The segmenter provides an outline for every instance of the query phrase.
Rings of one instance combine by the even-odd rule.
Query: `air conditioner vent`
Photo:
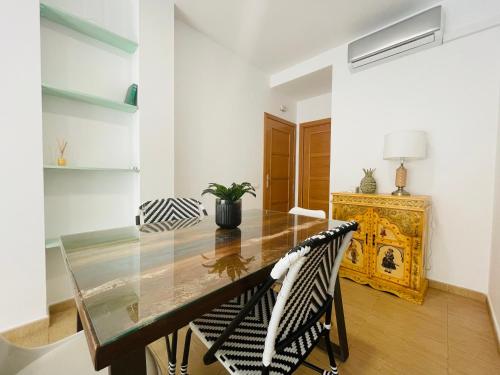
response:
[[[442,43],[442,6],[437,6],[385,28],[357,40],[349,44],[348,49],[348,62],[353,70],[366,67],[370,65],[390,58],[407,54]]]

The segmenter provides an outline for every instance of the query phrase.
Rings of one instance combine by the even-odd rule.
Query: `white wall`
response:
[[[0,35],[2,35],[2,56],[0,66],[3,73],[0,100],[2,108],[0,112],[0,155],[3,162],[3,176],[0,186],[0,198],[2,215],[0,219],[0,236],[2,240],[0,255],[0,273],[2,282],[0,284],[0,332],[28,322],[46,317],[44,227],[43,177],[42,160],[42,125],[41,92],[39,3],[32,1],[12,1],[3,2],[0,17]]]
[[[500,14],[500,3],[486,0],[474,3],[474,16],[471,25],[467,16],[469,6],[462,0],[449,0],[445,2],[446,44],[352,74],[347,67],[347,45],[340,46],[274,75],[270,82],[296,78],[297,74],[306,74],[329,60],[333,68],[332,89],[332,117],[335,121],[332,136],[331,191],[352,191],[362,178],[361,168],[374,167],[380,193],[392,191],[396,164],[382,159],[383,135],[397,129],[419,129],[427,131],[429,136],[429,154],[426,160],[408,163],[409,175],[408,190],[415,194],[432,195],[435,225],[428,274],[429,278],[486,293],[488,288],[489,260],[491,245],[493,192],[500,71],[500,28],[491,28]],[[472,222],[479,222],[472,230],[461,230]],[[473,35],[469,32],[484,29],[486,24],[490,29]]]
[[[499,99],[498,127],[497,131],[496,150],[495,179],[493,213],[493,222],[492,241],[490,261],[490,272],[488,296],[497,335],[500,341],[500,229],[500,148],[500,101]]]
[[[263,141],[263,119],[265,111],[294,122],[296,118],[295,103],[289,99],[272,92],[268,86],[268,77],[236,55],[180,21],[176,20],[175,25],[175,175],[175,192],[177,196],[186,196],[200,198],[201,191],[211,182],[229,183],[245,181],[262,185]],[[260,185],[255,199],[249,196],[245,198],[243,204],[245,208],[262,207],[262,189]],[[210,213],[214,211],[214,197],[205,197],[203,200]],[[280,104],[285,104],[289,110],[285,114],[279,111]]]
[[[172,196],[174,192],[174,31],[174,0],[161,1],[155,0],[140,0],[139,83],[140,139],[141,187],[141,201],[164,197]]]
[[[297,122],[298,124],[327,118],[331,117],[331,93],[321,95],[310,98],[297,102]]]

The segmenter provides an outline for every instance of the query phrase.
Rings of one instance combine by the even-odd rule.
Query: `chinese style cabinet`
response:
[[[428,233],[428,225],[431,205],[430,197],[424,196],[407,196],[403,197],[388,195],[337,193],[332,193],[332,205],[333,219],[344,220],[356,220],[359,224],[358,231],[353,235],[353,240],[343,259],[340,275],[363,284],[368,284],[374,288],[392,293],[413,302],[422,304],[428,283],[425,276],[425,264]]]

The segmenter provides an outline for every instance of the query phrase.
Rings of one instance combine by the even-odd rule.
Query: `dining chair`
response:
[[[297,206],[290,209],[289,213],[297,215],[308,216],[322,219],[326,219],[326,215],[324,211],[322,210],[317,210],[305,209]]]
[[[192,198],[163,198],[144,202],[139,208],[139,215],[136,216],[136,224],[139,225],[159,222],[172,221],[189,218],[207,216],[207,212],[200,201]]]
[[[105,369],[95,372],[91,359],[83,330],[82,331],[55,343],[35,348],[26,348],[17,346],[7,341],[0,335],[0,374],[5,375],[65,375],[69,374],[74,375],[84,375],[107,374],[109,369]],[[148,348],[146,348],[146,366],[148,375],[160,375],[161,371],[154,357]]]
[[[353,232],[357,229],[357,222],[350,222],[328,231],[322,232],[309,238],[291,250],[276,263],[266,281],[259,286],[249,290],[192,322],[187,332],[181,370],[181,374],[187,374],[191,334],[195,333],[209,349],[203,357],[205,365],[219,360],[230,374],[248,375],[253,374],[291,374],[302,364],[322,374],[338,374],[330,338],[332,303],[339,269],[342,258],[351,241]],[[325,370],[305,360],[322,337],[325,341],[331,370]],[[272,285],[284,274],[283,286],[277,294],[273,289]]]

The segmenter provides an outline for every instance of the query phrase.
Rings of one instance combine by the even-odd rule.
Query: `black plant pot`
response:
[[[234,202],[226,200],[217,199],[216,202],[216,218],[215,216],[216,223],[220,228],[230,229],[238,227],[241,223],[241,200],[236,201]]]

